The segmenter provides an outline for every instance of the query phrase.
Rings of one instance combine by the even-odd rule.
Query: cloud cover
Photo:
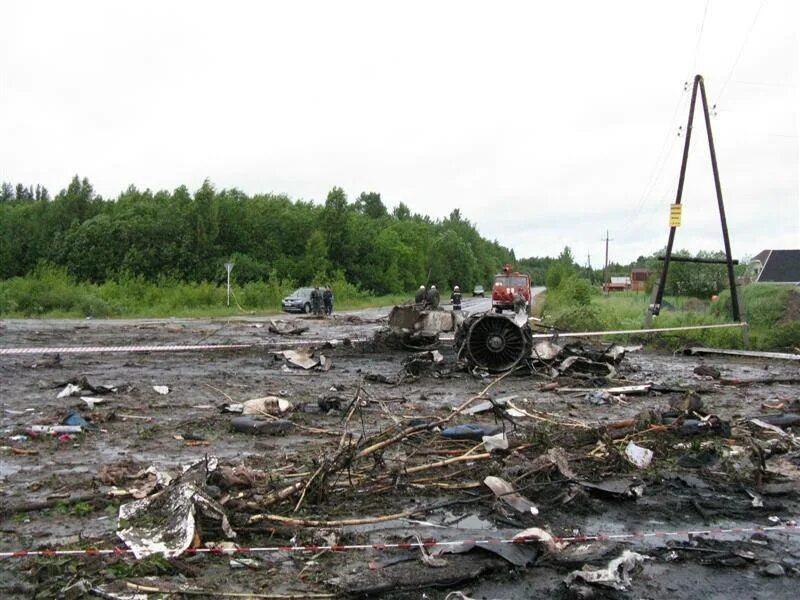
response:
[[[768,247],[800,247],[800,202],[798,198],[798,12],[792,0],[722,1],[678,1],[668,3],[618,2],[401,2],[225,2],[5,2],[0,5],[0,140],[0,180],[44,184],[55,193],[76,173],[88,177],[104,197],[113,197],[128,186],[172,189],[184,183],[195,189],[207,176],[219,187],[236,187],[248,193],[276,192],[321,203],[332,185],[342,186],[352,198],[362,191],[379,191],[389,207],[403,201],[413,210],[440,219],[457,207],[487,236],[514,248],[518,256],[555,255],[568,244],[581,262],[590,253],[595,266],[602,259],[604,231],[611,231],[610,259],[626,262],[666,244],[668,205],[674,200],[689,99],[685,84],[695,72],[703,74],[715,114],[712,124],[734,253],[741,257]],[[678,232],[675,246],[692,250],[723,248],[702,114],[697,111],[684,196],[684,225]]]

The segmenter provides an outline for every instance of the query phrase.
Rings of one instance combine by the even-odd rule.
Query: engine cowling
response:
[[[531,333],[526,319],[522,322],[514,316],[489,312],[473,315],[467,318],[457,331],[455,341],[459,356],[475,366],[494,372],[502,372],[510,369],[530,355],[532,344]]]

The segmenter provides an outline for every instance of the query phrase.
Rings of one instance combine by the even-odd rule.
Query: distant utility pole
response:
[[[605,238],[601,238],[601,241],[605,241],[605,262],[603,272],[603,285],[606,285],[608,265],[608,253],[609,241],[613,241],[613,239],[609,238],[609,233],[607,229]]]
[[[232,262],[226,262],[224,266],[225,266],[227,274],[227,306],[230,307],[230,294],[231,290],[230,285],[230,276],[234,263]]]
[[[591,265],[591,259],[590,254],[587,250],[587,260],[586,267],[589,274],[589,277],[592,284],[594,283],[594,278],[593,271]]]

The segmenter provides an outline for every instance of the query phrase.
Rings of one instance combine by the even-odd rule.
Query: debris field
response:
[[[472,334],[430,335],[388,328],[384,310],[321,318],[108,321],[6,320],[0,330],[0,348],[27,348],[190,345],[248,345],[233,349],[0,355],[0,554],[0,596],[7,598],[153,598],[207,596],[290,598],[378,597],[387,598],[647,598],[746,597],[795,598],[800,564],[800,362],[781,358],[656,352],[625,342],[532,340],[522,331],[523,358],[484,365],[468,336],[491,335],[496,322],[466,317]]]

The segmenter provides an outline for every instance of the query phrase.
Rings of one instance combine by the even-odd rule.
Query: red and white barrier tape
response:
[[[781,525],[699,529],[695,530],[618,533],[600,533],[559,537],[554,536],[552,541],[559,542],[577,543],[592,541],[614,541],[677,538],[692,536],[707,536],[711,537],[734,534],[763,533],[779,531],[800,532],[800,525],[795,523]],[[220,547],[188,549],[183,552],[188,555],[199,554],[222,555],[261,553],[290,552],[368,550],[412,549],[420,547],[419,543],[397,542],[399,543],[382,543],[339,545],[305,545],[227,548]],[[133,550],[126,548],[100,549],[89,548],[80,550],[30,550],[0,551],[0,559],[9,558],[63,556],[82,556],[133,555]],[[471,545],[523,544],[542,541],[537,538],[487,539],[471,539],[444,541],[430,539],[420,542],[426,548]]]
[[[231,344],[209,345],[198,344],[194,345],[151,345],[109,346],[85,346],[36,348],[32,347],[16,348],[0,348],[0,355],[50,354],[76,354],[100,352],[118,353],[123,352],[163,352],[186,351],[205,351],[239,349],[252,348],[254,344]]]

